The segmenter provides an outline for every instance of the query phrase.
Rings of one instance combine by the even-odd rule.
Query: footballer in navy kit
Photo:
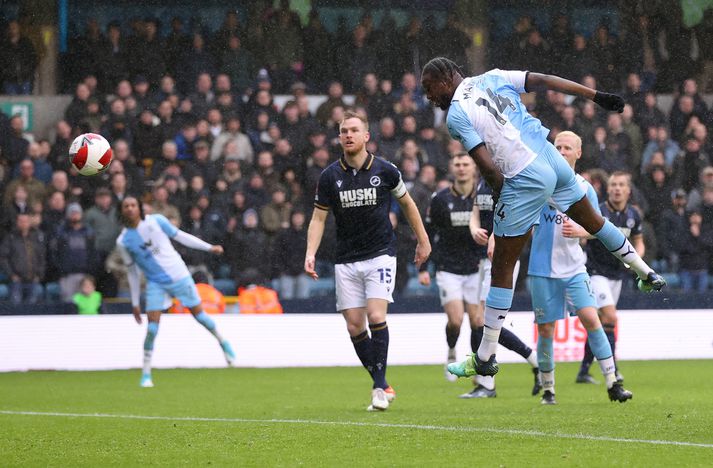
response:
[[[368,122],[363,115],[348,110],[340,124],[339,136],[344,155],[324,170],[319,178],[312,219],[309,225],[305,261],[305,272],[316,280],[315,256],[322,238],[328,211],[333,210],[337,231],[337,250],[335,272],[337,308],[344,316],[351,339],[359,359],[372,377],[373,383],[369,411],[384,411],[395,397],[395,392],[386,380],[386,372],[389,336],[386,318],[388,305],[392,300],[396,269],[396,240],[389,216],[392,196],[396,198],[417,239],[414,261],[418,267],[427,260],[431,250],[429,240],[417,208],[402,180],[400,172],[394,165],[366,151],[366,144],[369,139]]]
[[[483,306],[490,284],[490,262],[487,256],[487,247],[493,219],[493,202],[492,191],[484,180],[477,180],[474,161],[466,152],[453,154],[450,163],[450,168],[454,181],[451,187],[441,190],[432,199],[427,220],[427,228],[434,250],[432,257],[436,271],[436,280],[440,293],[441,303],[447,316],[446,339],[449,348],[445,374],[448,381],[456,381],[456,377],[447,370],[448,363],[456,362],[455,347],[460,333],[465,311],[467,311],[471,328],[471,347],[475,353],[482,338],[484,322]],[[535,353],[509,330],[504,330],[500,336],[500,344],[520,354],[536,367]],[[459,397],[463,398],[490,398],[496,396],[493,377],[477,376],[475,389]],[[422,265],[418,281],[424,285],[430,285],[430,275],[426,266]],[[537,381],[534,391],[539,392]]]
[[[607,249],[597,239],[587,241],[587,270],[591,278],[591,282],[602,324],[615,356],[615,345],[616,339],[615,330],[617,322],[616,306],[622,289],[622,280],[633,274],[609,255]],[[610,175],[607,186],[607,201],[600,204],[601,213],[626,236],[638,255],[642,258],[645,252],[640,213],[628,203],[631,192],[631,175],[625,172],[617,171]],[[594,383],[593,379],[589,374],[589,369],[594,357],[587,342],[585,349],[585,354],[577,378],[577,383]],[[620,383],[623,379],[617,369],[617,379]]]

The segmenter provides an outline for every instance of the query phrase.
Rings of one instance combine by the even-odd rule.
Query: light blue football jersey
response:
[[[546,145],[549,131],[539,120],[528,113],[520,97],[520,93],[526,93],[525,84],[527,72],[495,69],[481,75],[465,78],[455,91],[447,116],[447,126],[452,137],[460,141],[468,152],[484,142],[491,153],[495,164],[506,178],[512,178],[530,164]]]

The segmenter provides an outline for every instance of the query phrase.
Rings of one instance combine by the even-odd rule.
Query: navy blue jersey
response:
[[[350,168],[343,156],[324,170],[320,176],[315,199],[315,207],[324,210],[332,209],[335,216],[337,235],[336,263],[341,264],[365,260],[382,255],[396,256],[396,238],[389,217],[391,194],[400,199],[407,193],[399,171],[394,165],[370,153],[361,169]]]
[[[477,244],[473,239],[470,233],[469,224],[471,214],[476,195],[475,190],[468,194],[458,193],[453,186],[436,193],[432,198],[426,219],[426,227],[432,246],[432,253],[431,258],[435,264],[436,270],[461,275],[469,275],[478,272],[478,265],[483,247]]]
[[[492,190],[483,178],[480,179],[476,191],[475,202],[479,209],[480,215],[480,222],[481,228],[485,229],[490,234],[492,234],[493,230],[494,206]],[[487,253],[487,246],[479,246],[482,250],[482,257],[485,257]]]
[[[586,250],[587,256],[587,270],[590,275],[598,275],[616,280],[623,279],[631,275],[630,271],[624,266],[624,264],[611,254],[607,248],[597,239],[592,239],[587,242]],[[629,239],[642,233],[642,221],[639,212],[628,203],[622,211],[616,211],[606,202],[602,202],[600,206],[602,216],[608,219]]]

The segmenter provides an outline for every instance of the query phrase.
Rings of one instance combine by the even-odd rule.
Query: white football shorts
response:
[[[393,303],[393,290],[395,285],[396,267],[396,257],[382,255],[371,259],[349,263],[335,264],[336,304],[337,312],[348,309],[366,307],[367,299],[383,299]]]
[[[598,309],[610,305],[616,306],[619,299],[622,287],[622,280],[615,280],[599,275],[593,275],[591,278],[591,283]]]

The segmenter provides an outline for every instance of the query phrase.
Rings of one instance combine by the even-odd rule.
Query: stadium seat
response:
[[[0,300],[5,300],[9,299],[9,289],[7,285],[5,284],[0,284]]]
[[[335,289],[334,278],[321,278],[321,276],[318,280],[310,282],[310,297],[316,297],[329,296],[334,294]]]
[[[237,288],[235,281],[228,279],[215,279],[213,286],[220,291],[223,295],[232,295],[236,294]]]
[[[58,283],[54,282],[50,282],[45,285],[45,298],[47,301],[54,302],[59,301],[61,296],[60,291],[60,287]]]

